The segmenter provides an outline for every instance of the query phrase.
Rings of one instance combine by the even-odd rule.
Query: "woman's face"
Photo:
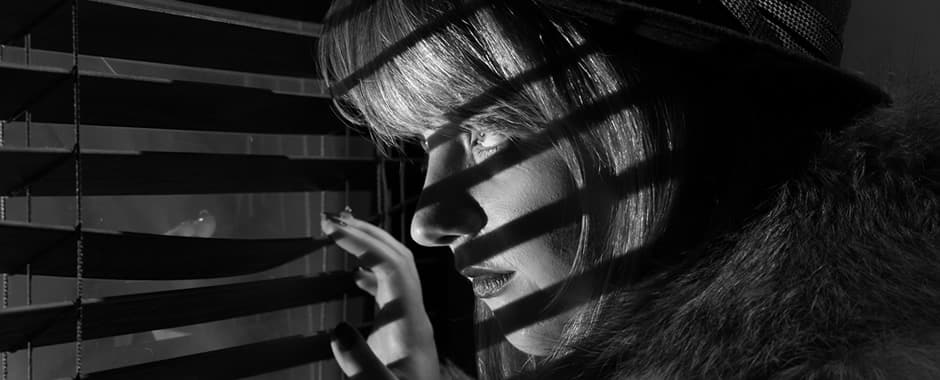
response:
[[[449,246],[454,253],[457,269],[473,283],[474,292],[494,313],[509,342],[521,351],[535,355],[545,355],[557,340],[573,310],[587,296],[583,286],[568,287],[558,300],[562,310],[550,311],[543,310],[556,294],[559,282],[568,276],[578,243],[580,214],[576,189],[570,171],[559,153],[548,146],[524,149],[526,142],[512,141],[503,133],[453,130],[429,130],[424,134],[429,148],[428,170],[422,195],[411,228],[412,237],[420,244],[428,246]]]

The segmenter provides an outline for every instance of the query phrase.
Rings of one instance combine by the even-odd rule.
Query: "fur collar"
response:
[[[940,98],[934,85],[894,93],[895,105],[875,110],[838,134],[827,138],[809,171],[781,186],[765,213],[737,231],[706,247],[707,254],[693,267],[671,277],[666,285],[641,300],[626,291],[612,296],[618,300],[609,314],[575,354],[534,378],[609,379],[940,379]]]

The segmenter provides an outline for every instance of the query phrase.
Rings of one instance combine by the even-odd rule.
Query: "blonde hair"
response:
[[[667,53],[639,40],[625,44],[613,55],[593,30],[578,21],[531,0],[499,2],[464,0],[340,0],[333,3],[320,44],[321,68],[335,90],[337,109],[351,122],[366,127],[379,145],[392,148],[419,137],[421,127],[451,124],[463,127],[477,123],[492,123],[504,128],[544,133],[565,160],[582,195],[580,201],[584,207],[579,242],[571,275],[592,271],[597,302],[618,279],[636,273],[629,265],[605,265],[630,252],[634,252],[663,231],[662,221],[671,210],[676,188],[685,99],[668,84],[681,81],[660,74],[669,73]],[[478,331],[479,378],[505,378],[523,362],[535,363],[564,355],[593,325],[603,305],[592,305],[572,321],[559,347],[547,358],[524,357],[505,342],[502,331]],[[599,188],[611,188],[621,196],[613,207],[592,206],[589,194]],[[478,302],[477,322],[492,318],[492,312]]]

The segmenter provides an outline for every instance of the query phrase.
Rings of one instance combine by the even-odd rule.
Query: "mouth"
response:
[[[514,275],[515,271],[499,272],[477,268],[468,268],[460,272],[471,281],[473,290],[477,297],[482,299],[495,297],[504,291]]]

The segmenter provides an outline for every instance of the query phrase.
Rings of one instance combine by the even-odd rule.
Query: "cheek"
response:
[[[576,252],[580,229],[581,213],[578,194],[570,171],[558,155],[552,155],[551,159],[544,159],[531,166],[519,168],[518,173],[514,173],[517,178],[522,178],[526,188],[519,189],[521,194],[517,199],[517,206],[528,212],[541,212],[541,217],[532,218],[532,222],[544,225],[546,230],[531,242],[538,247],[528,251],[538,253],[539,257],[531,258],[545,263],[541,269],[552,278],[565,274],[573,261]]]
[[[519,263],[531,266],[536,262],[545,263],[549,268],[542,267],[532,272],[552,275],[561,271],[556,259],[561,258],[569,265],[573,258],[580,230],[580,215],[579,198],[570,172],[566,164],[555,151],[547,151],[499,173],[476,189],[476,198],[482,200],[481,205],[487,214],[488,224],[483,230],[492,231],[510,223],[516,225],[513,231],[525,230],[524,236],[517,236],[520,250],[527,253],[525,260],[537,260]]]
[[[506,172],[514,177],[521,179],[530,187],[529,191],[533,196],[546,201],[557,201],[574,194],[576,188],[573,182],[571,172],[559,155],[552,150],[535,158],[526,165],[520,165]]]
[[[518,296],[556,284],[567,276],[577,251],[580,231],[580,210],[577,195],[570,171],[557,153],[547,152],[499,173],[486,183],[488,192],[494,196],[481,204],[487,212],[488,222],[485,231],[494,231],[508,225],[512,235],[505,238],[518,240],[508,245],[514,247],[501,256],[516,269],[526,290],[519,289]]]
[[[577,215],[570,217],[573,221],[560,229],[552,232],[545,237],[545,243],[560,261],[564,262],[565,266],[564,270],[566,275],[574,261],[577,253],[581,230],[580,219]]]
[[[559,155],[553,151],[547,151],[494,174],[492,178],[472,188],[471,192],[481,205],[494,223],[503,224],[536,212],[552,211],[552,215],[557,215],[561,204],[570,209],[578,202],[571,173]]]

